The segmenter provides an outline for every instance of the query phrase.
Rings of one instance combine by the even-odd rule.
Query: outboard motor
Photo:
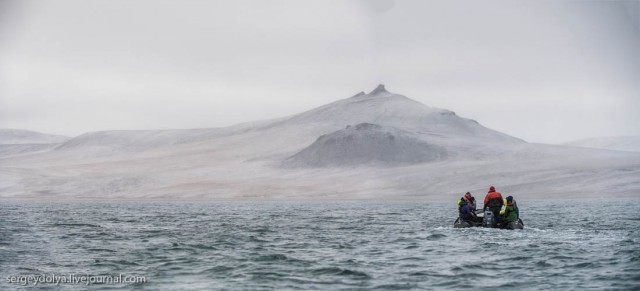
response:
[[[493,212],[492,212],[488,209],[487,208],[484,212],[484,214],[482,226],[492,228],[494,223],[494,221]]]

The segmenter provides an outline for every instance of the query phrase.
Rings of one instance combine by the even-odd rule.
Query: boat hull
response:
[[[494,228],[515,230],[516,229],[524,229],[524,224],[522,220],[518,218],[518,221],[510,222],[502,221],[498,218],[496,222],[490,225],[483,225],[483,219],[484,215],[480,211],[477,215],[470,219],[465,220],[458,218],[454,221],[453,228],[462,228],[477,227]]]

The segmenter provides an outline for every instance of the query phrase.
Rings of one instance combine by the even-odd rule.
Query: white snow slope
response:
[[[459,117],[451,111],[429,107],[403,96],[391,93],[380,86],[368,94],[362,93],[300,114],[278,119],[242,124],[225,128],[181,130],[91,132],[71,139],[62,144],[32,152],[0,152],[0,197],[51,199],[82,198],[107,199],[226,199],[230,198],[317,199],[365,198],[370,199],[400,199],[409,198],[452,199],[469,190],[482,198],[489,185],[495,185],[501,192],[518,197],[623,196],[640,196],[640,153],[625,152],[527,143],[521,140],[484,127],[472,120]]]
[[[564,145],[592,148],[615,150],[621,151],[640,152],[640,136],[622,136],[620,137],[603,137],[585,139],[569,142]]]

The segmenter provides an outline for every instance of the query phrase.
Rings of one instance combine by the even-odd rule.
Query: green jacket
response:
[[[509,205],[506,206],[505,211],[505,220],[509,222],[519,221],[518,220],[519,218],[518,211],[519,213],[517,205],[515,202],[513,204]]]

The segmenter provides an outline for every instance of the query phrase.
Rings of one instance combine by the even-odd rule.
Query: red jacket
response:
[[[501,193],[495,191],[491,192],[491,191],[485,196],[484,201],[484,206],[482,207],[486,207],[487,204],[489,200],[495,198],[499,198],[501,202],[502,205],[503,203],[503,199]]]

